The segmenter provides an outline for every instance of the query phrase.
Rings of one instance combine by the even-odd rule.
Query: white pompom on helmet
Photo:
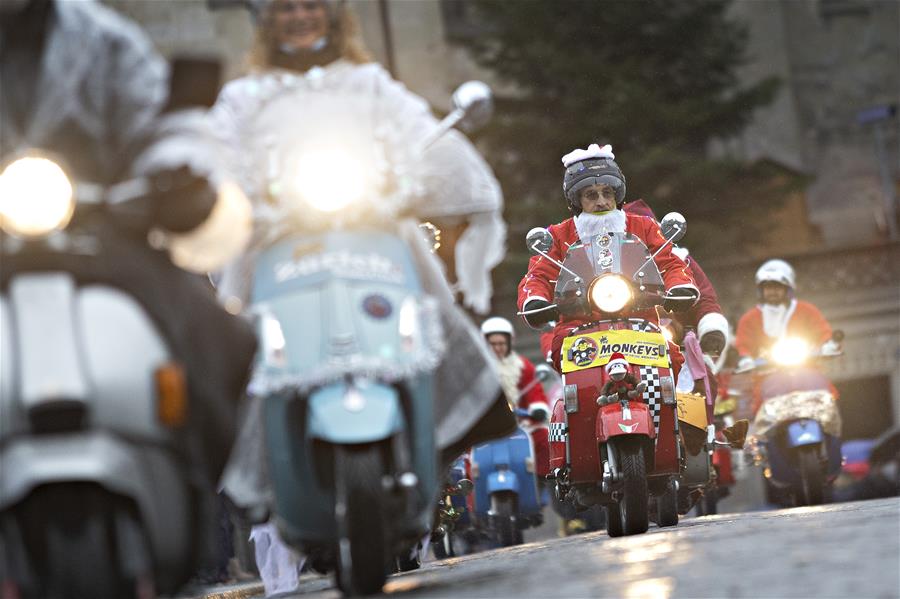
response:
[[[764,263],[757,271],[755,277],[756,285],[758,286],[765,282],[775,282],[786,286],[793,290],[795,289],[795,273],[793,268],[786,261],[778,259],[772,259]]]
[[[490,317],[483,322],[481,326],[481,331],[484,336],[499,333],[505,334],[509,336],[511,341],[514,336],[514,330],[510,321],[502,317]]]

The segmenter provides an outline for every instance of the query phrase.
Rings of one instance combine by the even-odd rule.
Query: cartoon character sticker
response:
[[[597,356],[598,352],[598,346],[596,342],[589,337],[579,337],[573,344],[569,351],[569,360],[578,366],[582,367],[591,364]]]

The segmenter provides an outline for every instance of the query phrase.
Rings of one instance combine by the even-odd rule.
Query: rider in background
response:
[[[773,259],[764,263],[758,270],[755,277],[760,303],[744,314],[739,321],[736,333],[735,344],[744,365],[748,365],[779,339],[786,336],[800,337],[813,347],[818,347],[832,338],[832,329],[822,313],[811,303],[796,299],[795,271],[786,261]]]
[[[743,315],[739,321],[735,338],[735,346],[739,354],[738,371],[753,367],[755,358],[762,356],[778,339],[788,337],[802,338],[810,347],[819,347],[826,343],[832,343],[832,329],[822,313],[813,304],[795,298],[796,281],[794,269],[786,262],[779,259],[773,259],[764,263],[758,270],[755,277],[760,303]],[[754,384],[753,395],[753,413],[757,410],[762,400],[760,384]],[[836,399],[839,395],[833,385],[829,384],[832,393]]]
[[[562,158],[565,169],[563,189],[569,210],[574,216],[549,228],[554,242],[547,255],[559,262],[563,261],[569,247],[579,240],[610,232],[629,233],[638,237],[655,256],[654,261],[662,274],[666,289],[665,308],[675,311],[689,310],[697,301],[700,293],[686,263],[674,254],[670,245],[663,246],[665,240],[657,222],[652,218],[623,211],[626,188],[624,175],[615,161],[611,145],[601,147],[592,143],[587,150],[577,149]],[[519,284],[518,307],[520,311],[547,309],[525,316],[526,322],[535,329],[559,317],[557,311],[549,308],[560,268],[542,256],[533,256],[530,261],[527,273]],[[559,369],[560,351],[564,339],[579,325],[599,318],[600,314],[596,313],[578,319],[567,317],[560,318],[554,328],[551,352],[554,365]],[[658,319],[655,309],[633,314],[657,323]],[[673,346],[673,354],[676,358],[676,368],[680,368],[680,352]]]
[[[520,409],[528,411],[530,424],[527,429],[532,439],[535,455],[536,474],[541,478],[549,473],[549,444],[546,423],[550,412],[550,408],[534,364],[528,359],[511,349],[515,333],[512,325],[507,319],[500,317],[490,317],[482,323],[481,330],[498,359],[501,386],[512,409]]]
[[[296,99],[295,121],[302,123],[308,118],[305,103],[324,96],[346,105],[381,138],[388,163],[402,156],[428,138],[437,128],[438,123],[425,100],[405,88],[372,58],[363,41],[355,15],[344,3],[331,0],[250,0],[256,26],[254,47],[250,51],[248,73],[225,85],[213,110],[219,131],[233,152],[230,156],[257,213],[267,210],[268,173],[252,157],[273,153],[279,141],[263,131],[257,118],[268,105],[289,96]],[[506,226],[502,219],[502,191],[489,167],[466,137],[455,131],[449,131],[428,148],[414,167],[425,186],[426,198],[413,207],[417,219],[431,222],[441,230],[441,246],[437,252],[448,266],[446,275],[464,306],[482,315],[489,311],[492,293],[491,270],[502,261],[505,251]],[[220,287],[223,293],[245,301],[248,265],[240,263],[225,271]],[[290,130],[291,123],[284,123],[284,130]]]

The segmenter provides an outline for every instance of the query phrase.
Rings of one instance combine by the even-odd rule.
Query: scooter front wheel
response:
[[[623,497],[619,503],[623,533],[627,535],[640,534],[646,532],[649,527],[649,517],[648,510],[649,494],[643,446],[639,440],[629,440],[619,446],[619,460],[621,465],[623,478]]]
[[[382,480],[384,469],[380,448],[374,445],[356,447],[339,446],[335,448],[335,513],[339,534],[335,575],[337,586],[348,596],[378,594],[387,579],[387,560],[384,515],[382,509]]]
[[[823,471],[816,446],[808,446],[798,449],[797,458],[801,482],[796,498],[798,506],[809,505],[821,505],[824,501],[824,480]]]

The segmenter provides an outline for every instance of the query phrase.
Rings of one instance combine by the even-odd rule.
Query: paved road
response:
[[[545,541],[438,562],[428,562],[418,571],[390,577],[385,592],[402,597],[621,597],[628,598],[707,597],[900,598],[900,498],[808,508],[724,515],[683,520],[676,529],[652,529],[648,534],[611,540],[603,532]],[[340,596],[327,577],[306,576],[299,593],[290,597],[321,598]]]

